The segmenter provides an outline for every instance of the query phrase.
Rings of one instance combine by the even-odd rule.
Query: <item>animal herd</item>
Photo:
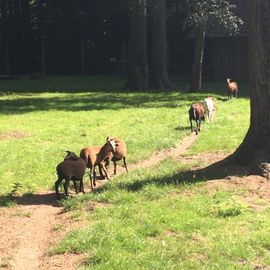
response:
[[[114,176],[116,172],[117,161],[122,160],[127,173],[128,171],[126,160],[126,155],[127,151],[125,142],[120,139],[107,137],[104,145],[100,146],[94,146],[82,148],[78,157],[73,151],[66,151],[67,154],[63,161],[57,165],[56,170],[58,178],[55,184],[55,190],[57,198],[60,199],[59,190],[59,186],[63,180],[65,180],[64,187],[65,196],[68,197],[68,188],[71,180],[73,181],[76,193],[80,192],[84,192],[83,179],[87,168],[89,169],[89,173],[91,189],[96,186],[96,168],[98,167],[101,180],[103,178],[109,179],[107,171],[111,160],[114,165]],[[201,121],[206,119],[211,123],[213,114],[215,110],[215,98],[211,97],[207,97],[201,102],[193,103],[189,110],[190,131],[193,132],[193,128],[192,121],[195,121],[196,125],[195,131],[196,135],[200,132]],[[228,89],[228,99],[238,96],[238,86],[236,82],[232,82],[231,79],[227,79]],[[76,182],[80,182],[79,190]]]
[[[63,161],[57,165],[56,170],[57,175],[58,179],[55,183],[55,189],[56,195],[59,200],[60,196],[59,191],[59,186],[62,181],[65,180],[64,187],[64,191],[67,198],[69,194],[68,189],[71,180],[73,181],[75,188],[76,193],[80,192],[84,192],[83,181],[84,176],[87,168],[89,169],[89,175],[90,179],[91,189],[96,186],[96,168],[99,168],[100,177],[103,179],[105,178],[109,179],[107,171],[111,160],[114,164],[114,174],[116,174],[116,161],[123,160],[124,165],[127,173],[128,171],[126,160],[126,145],[124,141],[120,139],[107,137],[104,145],[100,146],[95,146],[83,148],[80,152],[80,156],[77,156],[74,152],[66,150],[67,154]],[[76,182],[80,182],[79,190]]]
[[[191,132],[193,132],[193,128],[192,121],[195,121],[196,125],[195,131],[196,135],[200,132],[201,121],[204,121],[206,117],[210,123],[212,120],[213,113],[215,110],[215,98],[211,97],[206,97],[208,98],[204,99],[202,103],[201,102],[197,102],[192,104],[189,110],[189,116],[190,126]],[[233,97],[237,98],[238,96],[238,84],[230,79],[228,78],[227,77],[228,98],[229,99],[233,98]]]

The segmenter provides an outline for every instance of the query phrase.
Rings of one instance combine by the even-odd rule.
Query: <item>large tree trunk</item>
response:
[[[196,34],[195,46],[193,58],[192,77],[191,85],[190,90],[192,92],[200,92],[202,89],[202,71],[203,59],[204,49],[205,39],[206,23],[206,19],[202,19],[199,25],[198,26]]]
[[[147,51],[147,44],[146,21],[146,0],[132,0],[131,3],[130,28],[130,33],[128,49],[128,69],[127,80],[125,88],[138,90],[147,89],[148,87],[148,80],[149,74],[148,74]]]
[[[10,13],[9,10],[8,2],[6,1],[2,1],[0,2],[1,6],[1,21],[2,21],[1,25],[2,27],[1,28],[3,36],[3,44],[4,48],[3,50],[5,53],[5,71],[6,75],[10,75],[10,52],[9,48],[10,48],[9,44],[10,34],[9,35],[10,27],[10,19],[8,14]]]
[[[167,67],[167,44],[166,21],[166,0],[155,0],[151,5],[151,34],[152,32],[151,41],[151,51],[149,67],[149,77],[150,87],[156,89],[167,89],[171,88],[171,84],[168,76]]]
[[[270,108],[270,51],[270,4],[269,0],[249,0],[250,4],[249,35],[249,61],[251,90],[251,110],[250,127],[243,142],[231,157],[232,161],[245,165],[250,165],[252,170],[251,172],[261,174],[269,177],[270,151]]]

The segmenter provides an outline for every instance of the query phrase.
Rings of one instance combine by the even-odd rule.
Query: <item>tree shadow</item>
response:
[[[32,194],[20,196],[12,196],[8,195],[4,196],[0,196],[0,207],[7,207],[15,204],[20,205],[25,205],[23,206],[30,205],[49,205],[55,207],[60,207],[61,203],[60,202],[56,200],[56,197],[54,192],[50,192],[52,193],[36,194]]]
[[[179,96],[175,97],[175,92],[169,92],[164,95],[164,93],[158,92],[150,93],[152,92],[139,92],[134,94],[134,92],[127,92],[129,93],[107,91],[107,92],[74,93],[67,93],[62,96],[42,97],[38,97],[34,94],[31,94],[13,97],[10,99],[0,99],[0,113],[7,114],[21,114],[30,112],[54,110],[63,111],[79,111],[104,110],[114,110],[134,108],[177,108],[190,105],[194,101],[202,99],[202,97],[184,96],[179,93]]]
[[[138,192],[146,186],[152,184],[159,186],[175,185],[188,184],[192,184],[200,182],[206,182],[212,180],[219,180],[230,179],[231,176],[236,176],[240,177],[248,175],[248,168],[243,166],[232,165],[228,160],[229,159],[224,159],[208,166],[203,168],[197,169],[187,170],[180,173],[177,173],[171,176],[158,178],[151,178],[143,181],[139,180],[135,181],[131,183],[119,183],[117,186],[119,189],[126,190],[130,192]]]

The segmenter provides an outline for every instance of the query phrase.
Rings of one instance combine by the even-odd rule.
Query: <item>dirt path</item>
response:
[[[50,231],[55,221],[56,214],[59,212],[59,209],[46,205],[41,205],[37,207],[28,206],[30,207],[24,207],[23,211],[30,211],[30,218],[27,219],[27,222],[23,222],[23,224],[20,224],[16,231],[20,238],[18,248],[15,254],[14,259],[12,264],[15,269],[24,270],[27,265],[27,269],[38,269],[39,265],[39,259],[43,254],[43,247],[49,239]]]
[[[29,197],[22,197],[18,198],[18,204],[16,207],[6,208],[0,208],[0,215],[1,219],[0,228],[0,268],[14,269],[18,270],[27,269],[39,269],[39,258],[44,254],[44,249],[50,236],[50,231],[55,222],[57,214],[62,210],[56,205],[54,194],[40,194]]]
[[[185,137],[183,140],[173,147],[169,149],[167,149],[154,153],[149,159],[145,160],[142,161],[136,164],[128,166],[131,171],[132,170],[149,167],[155,166],[156,165],[163,160],[170,157],[174,158],[180,155],[183,155],[188,148],[193,144],[197,137],[194,133],[189,136]]]

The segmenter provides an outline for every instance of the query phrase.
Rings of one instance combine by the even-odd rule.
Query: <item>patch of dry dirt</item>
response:
[[[0,140],[13,139],[17,139],[24,138],[30,136],[28,133],[21,131],[0,131]]]
[[[85,254],[64,254],[51,256],[47,255],[49,248],[59,241],[66,233],[75,228],[81,228],[88,225],[86,221],[74,220],[69,213],[62,213],[62,208],[57,204],[54,192],[44,192],[28,197],[17,197],[17,206],[10,208],[0,208],[0,269],[25,270],[38,269],[45,270],[64,269],[69,270],[76,269],[78,265],[82,263],[85,257]],[[256,203],[258,199],[270,201],[270,181],[258,176],[227,176],[222,179],[221,177],[213,178],[205,183],[206,188],[212,193],[222,190],[233,190],[237,187],[244,187],[245,191],[241,198],[252,207],[260,210],[261,205]],[[129,171],[142,168],[154,166],[166,158],[171,157],[182,162],[192,164],[197,164],[194,170],[204,170],[204,167],[219,161],[227,157],[222,153],[206,153],[195,156],[185,156],[185,151],[196,141],[197,135],[192,135],[185,138],[181,143],[170,149],[158,152],[148,159],[136,164],[128,164]],[[86,211],[91,211],[97,207],[104,207],[104,205],[89,204]],[[117,174],[125,173],[125,169],[118,165],[117,168]],[[97,181],[98,186],[103,185],[106,181]]]

